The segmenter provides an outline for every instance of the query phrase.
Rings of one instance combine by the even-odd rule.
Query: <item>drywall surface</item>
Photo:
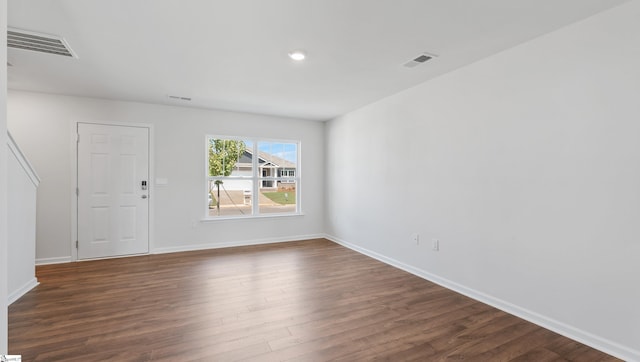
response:
[[[326,128],[326,225],[328,235],[335,240],[509,310],[606,351],[633,360],[640,359],[640,199],[640,1],[634,1],[483,60],[330,121]],[[439,251],[432,250],[433,239],[439,240]],[[412,237],[412,233],[420,234],[418,244]]]
[[[8,323],[7,310],[8,271],[7,268],[7,199],[7,154],[8,150],[6,146],[7,138],[7,116],[6,107],[7,91],[6,87],[7,81],[7,69],[4,65],[7,61],[6,39],[7,17],[7,2],[4,0],[0,0],[0,64],[4,64],[0,68],[0,178],[0,354],[7,354],[8,344],[7,346],[8,338],[7,327]]]
[[[51,95],[10,90],[8,100],[8,128],[42,179],[38,189],[36,258],[39,263],[69,261],[72,254],[73,196],[76,187],[74,178],[75,132],[76,122],[148,124],[152,127],[152,181],[159,178],[167,182],[161,186],[151,182],[150,204],[153,221],[151,225],[151,252],[164,252],[263,242],[281,241],[323,235],[323,202],[322,182],[324,123],[255,115],[179,107]],[[302,177],[301,198],[303,215],[275,218],[266,218],[208,222],[201,222],[205,213],[205,138],[206,134],[299,140],[301,144]]]
[[[28,161],[20,151],[18,147],[10,138],[7,171],[7,191],[8,223],[8,253],[8,300],[10,304],[37,285],[37,280],[35,276],[35,250],[36,218],[36,194],[39,181],[37,176]]]

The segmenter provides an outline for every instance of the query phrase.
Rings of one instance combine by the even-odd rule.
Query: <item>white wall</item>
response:
[[[7,252],[8,258],[8,299],[9,305],[38,284],[35,274],[36,194],[39,181],[37,175],[16,144],[10,137],[7,170],[7,206],[10,211],[7,218],[8,244]]]
[[[7,4],[6,0],[0,0],[0,65],[0,103],[0,354],[5,354],[8,350],[7,343],[8,339],[7,328],[7,288],[8,283],[7,262],[7,161],[7,150],[6,146],[7,136],[6,104],[7,92],[6,86],[7,82],[7,72],[5,64],[7,60],[6,41],[7,15]]]
[[[74,126],[76,121],[138,123],[153,124],[155,157],[155,178],[168,178],[168,185],[155,187],[150,194],[155,221],[152,225],[152,251],[161,252],[260,242],[289,240],[322,235],[323,227],[323,123],[247,114],[168,106],[41,94],[9,90],[8,102],[8,128],[40,176],[41,182],[38,191],[36,256],[39,262],[69,261],[71,256],[72,226],[72,191],[76,187],[72,177],[72,163],[74,148]],[[304,216],[225,221],[202,223],[206,201],[205,170],[205,138],[207,134],[301,140],[303,170],[302,201]]]
[[[326,218],[328,235],[338,241],[520,315],[616,355],[640,361],[640,165],[640,1],[633,2],[539,38],[363,108],[328,123],[326,132],[327,192]],[[440,252],[431,251],[431,239],[440,239]],[[420,234],[421,244],[417,246],[409,236],[415,232]]]

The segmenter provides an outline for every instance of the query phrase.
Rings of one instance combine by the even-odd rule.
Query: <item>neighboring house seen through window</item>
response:
[[[300,182],[299,143],[294,141],[270,141],[254,139],[207,136],[207,187],[208,199],[207,218],[257,216],[299,213],[299,188]]]

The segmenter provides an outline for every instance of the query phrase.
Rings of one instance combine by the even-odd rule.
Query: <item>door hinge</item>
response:
[[[79,247],[79,242],[80,241],[76,240],[76,244],[75,245],[77,250]]]
[[[76,196],[79,196],[79,189],[77,186],[76,191]]]
[[[76,142],[79,143],[80,137],[79,133],[76,133]]]

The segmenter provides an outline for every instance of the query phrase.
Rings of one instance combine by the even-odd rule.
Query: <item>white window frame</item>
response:
[[[274,217],[302,215],[301,206],[301,142],[297,140],[291,140],[230,136],[208,134],[205,138],[205,199],[205,216],[204,221]],[[210,139],[216,139],[248,141],[252,143],[250,152],[252,153],[252,176],[209,176],[209,143]],[[209,215],[209,183],[216,180],[248,180],[252,181],[251,199],[251,214],[240,215],[212,216]],[[279,176],[263,177],[259,163],[259,155],[258,144],[267,142],[276,143],[296,144],[296,166],[294,172],[295,176]],[[263,181],[272,181],[277,188],[278,181],[285,184],[295,183],[295,196],[296,202],[294,212],[274,213],[266,213],[260,214],[259,198],[260,186]]]

